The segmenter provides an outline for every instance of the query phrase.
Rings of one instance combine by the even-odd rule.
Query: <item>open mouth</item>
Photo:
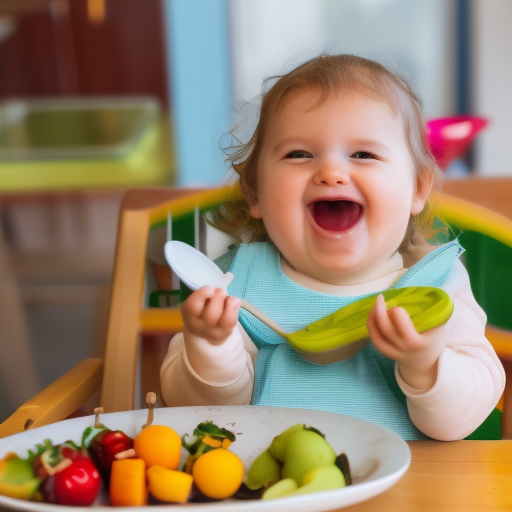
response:
[[[321,200],[311,204],[310,209],[315,223],[321,228],[328,231],[336,231],[338,232],[345,231],[356,225],[359,221],[362,215],[363,210],[361,205],[352,201],[340,200]]]

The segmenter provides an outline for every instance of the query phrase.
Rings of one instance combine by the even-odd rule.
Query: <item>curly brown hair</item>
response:
[[[238,237],[245,242],[262,241],[270,241],[262,220],[251,217],[244,193],[257,197],[258,176],[257,171],[259,157],[269,119],[290,95],[297,91],[311,88],[320,91],[319,104],[331,94],[341,91],[353,90],[360,91],[374,98],[386,101],[396,115],[400,116],[403,121],[406,138],[417,175],[424,173],[434,173],[434,189],[438,189],[440,182],[440,171],[429,147],[422,110],[422,101],[407,80],[376,61],[348,54],[327,55],[323,54],[304,63],[286,74],[269,78],[265,81],[258,123],[250,139],[245,143],[238,141],[232,131],[233,144],[225,149],[228,161],[237,175],[232,201],[222,206],[213,216],[213,223],[221,229]],[[433,207],[427,202],[423,211],[415,217],[411,217],[408,231],[402,245],[403,250],[420,239],[430,238],[435,218]]]

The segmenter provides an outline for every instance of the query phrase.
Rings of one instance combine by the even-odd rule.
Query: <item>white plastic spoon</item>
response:
[[[226,290],[233,278],[233,274],[229,272],[224,274],[218,266],[200,251],[185,243],[178,241],[167,241],[164,247],[165,258],[170,266],[183,283],[189,288],[194,291],[204,286],[209,285]],[[285,332],[278,324],[252,305],[244,300],[240,299],[241,307],[249,312],[282,337],[287,338],[289,333]]]

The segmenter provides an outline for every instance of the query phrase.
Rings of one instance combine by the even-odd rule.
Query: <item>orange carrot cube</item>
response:
[[[111,504],[114,506],[142,506],[147,504],[148,498],[148,492],[146,482],[146,468],[143,459],[127,459],[115,460],[112,465],[109,491]]]

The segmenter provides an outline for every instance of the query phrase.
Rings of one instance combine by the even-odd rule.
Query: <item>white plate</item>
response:
[[[337,453],[346,451],[354,481],[353,485],[337,490],[275,500],[227,501],[189,504],[186,508],[197,512],[261,511],[274,512],[320,512],[348,506],[371,498],[388,489],[400,479],[410,465],[410,451],[406,442],[391,431],[368,422],[339,414],[308,410],[251,406],[225,406],[219,407],[184,407],[155,409],[154,424],[166,424],[175,429],[180,435],[192,433],[197,424],[206,421],[212,421],[220,427],[225,427],[236,434],[236,442],[229,448],[240,456],[247,468],[259,453],[268,447],[273,437],[295,423],[305,423],[321,430]],[[93,423],[93,416],[64,421],[5,438],[0,440],[0,458],[10,450],[25,458],[28,449],[48,438],[56,444],[70,439],[80,443],[83,430]],[[146,421],[147,412],[142,410],[117,413],[103,414],[100,421],[112,429],[119,429],[134,437]],[[0,496],[0,505],[10,509],[43,512],[51,510],[68,511],[87,510],[86,508],[58,506],[15,499]],[[111,511],[122,509],[99,505],[95,507],[95,511]],[[149,506],[138,509],[148,512],[162,509]],[[164,509],[176,509],[172,504]],[[187,455],[183,449],[183,459]],[[131,506],[127,511],[135,510]]]

